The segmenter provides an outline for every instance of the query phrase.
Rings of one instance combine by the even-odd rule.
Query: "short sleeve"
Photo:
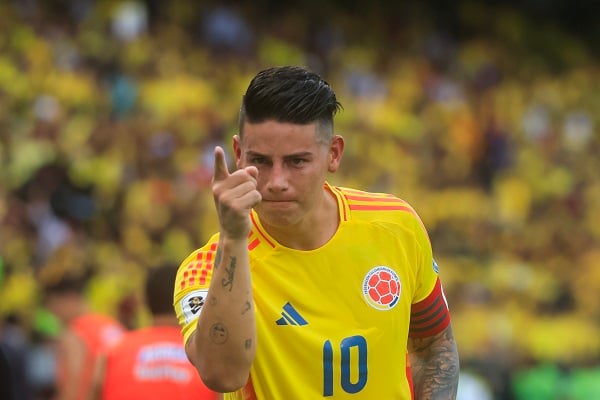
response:
[[[416,277],[417,281],[413,298],[413,304],[425,299],[432,291],[438,278],[439,270],[434,260],[431,243],[426,228],[416,213],[413,215],[415,219],[415,224],[414,229],[418,252],[417,257],[417,272]]]
[[[415,235],[419,252],[417,259],[416,287],[411,308],[410,337],[425,337],[434,335],[440,332],[450,324],[450,315],[439,275],[439,267],[434,258],[431,243],[425,227],[417,215],[414,215],[419,224],[415,229]]]
[[[201,248],[191,253],[179,266],[175,283],[173,301],[174,308],[184,339],[185,344],[196,328],[196,323],[207,297],[209,287],[218,244],[218,236],[214,235],[208,243]]]

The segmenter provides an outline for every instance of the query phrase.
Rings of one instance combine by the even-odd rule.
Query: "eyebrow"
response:
[[[283,159],[300,158],[305,158],[312,157],[314,153],[307,151],[302,151],[304,152],[293,153],[288,155],[284,155]],[[269,158],[271,157],[266,155],[253,151],[250,150],[245,153],[247,157],[260,157]]]

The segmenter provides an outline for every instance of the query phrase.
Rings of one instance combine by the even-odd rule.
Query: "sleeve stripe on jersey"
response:
[[[359,204],[355,203],[350,203],[349,206],[350,210],[365,211],[381,211],[385,210],[392,211],[405,211],[414,215],[418,220],[424,231],[427,232],[425,227],[420,218],[413,208],[405,201],[390,194],[382,193],[369,193],[357,191],[346,188],[345,196],[348,200],[352,200],[356,202],[363,202]]]
[[[373,195],[365,196],[346,194],[346,197],[350,200],[362,201],[367,202],[377,202],[398,203],[407,204],[406,202],[396,197],[384,196],[379,196]]]
[[[365,210],[370,211],[385,210],[389,210],[394,211],[392,210],[406,211],[414,214],[414,211],[409,207],[401,205],[379,205],[375,204],[371,205],[361,204],[350,204],[349,208],[352,210]]]
[[[180,290],[182,290],[189,286],[200,285],[205,285],[208,273],[213,267],[213,256],[217,247],[217,243],[213,243],[208,251],[201,251],[196,254],[196,259],[187,265],[183,273],[183,279],[181,279]]]
[[[424,330],[428,329],[430,325],[434,325],[438,323],[442,323],[442,320],[446,318],[445,308],[443,304],[439,304],[436,308],[434,312],[420,319],[415,319],[411,321],[411,331],[417,331]]]
[[[387,197],[398,198],[393,195],[389,193],[372,193],[363,191],[356,189],[345,187],[343,189],[344,192],[356,194],[356,195],[364,197],[370,196],[383,197]]]
[[[357,194],[353,195],[346,193],[345,195],[348,200],[364,202],[360,204],[354,203],[350,203],[349,206],[350,210],[357,211],[382,211],[386,210],[391,211],[405,211],[415,216],[429,240],[429,236],[426,228],[421,219],[414,209],[405,201],[390,194],[383,194],[360,192],[352,192]],[[351,192],[351,190],[346,189],[347,192]]]
[[[433,317],[440,312],[444,305],[440,303],[443,303],[438,296],[434,302],[430,304],[427,308],[420,311],[416,311],[419,307],[415,305],[412,309],[411,316],[415,321],[419,320],[420,321],[432,318]]]
[[[411,319],[409,337],[425,337],[434,335],[440,332],[448,326],[450,322],[450,316],[448,308],[443,296],[443,291],[439,277],[432,291],[426,298],[419,302],[412,305],[411,312]]]

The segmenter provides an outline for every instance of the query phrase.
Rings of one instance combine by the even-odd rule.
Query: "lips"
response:
[[[289,200],[264,200],[263,198],[262,202],[266,207],[279,208],[288,208],[292,206],[296,202]]]
[[[275,199],[264,199],[263,197],[262,201],[264,202],[275,203],[289,203],[293,202],[293,200]]]

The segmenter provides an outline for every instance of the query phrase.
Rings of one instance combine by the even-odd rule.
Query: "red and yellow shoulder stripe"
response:
[[[425,232],[428,232],[419,216],[410,204],[392,194],[384,193],[373,193],[345,187],[332,187],[331,190],[337,194],[339,200],[344,203],[340,208],[343,220],[347,221],[349,212],[357,212],[397,211],[404,212],[411,214],[419,223]]]
[[[351,211],[406,211],[416,216],[414,209],[405,201],[391,194],[385,193],[372,193],[344,187],[334,187],[333,190],[337,190],[342,195],[343,199],[347,204],[348,209]]]

